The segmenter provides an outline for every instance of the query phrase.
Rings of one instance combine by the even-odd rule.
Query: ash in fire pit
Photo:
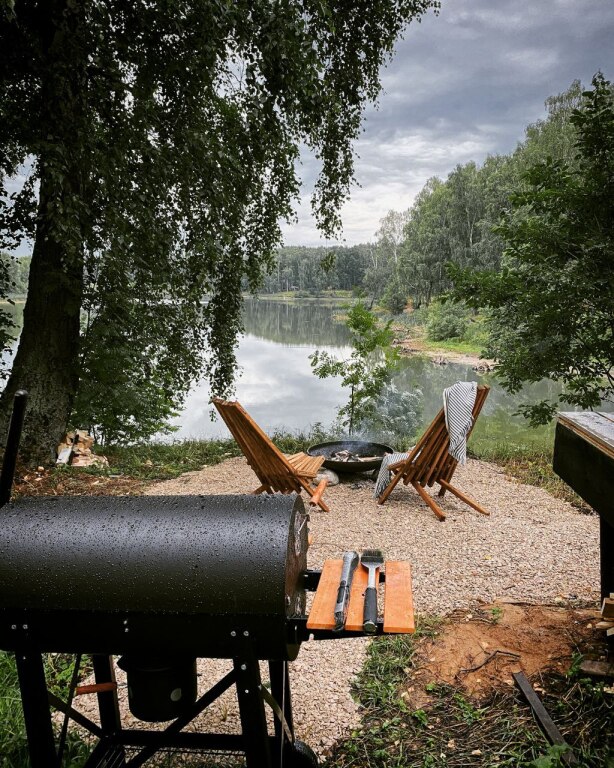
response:
[[[325,456],[324,466],[338,472],[364,472],[379,468],[385,454],[395,452],[391,446],[365,441],[349,440],[347,441],[337,441],[315,445],[309,448],[307,453],[312,456]]]
[[[340,450],[331,454],[331,459],[337,461],[345,462],[354,461],[364,462],[368,461],[381,460],[382,456],[362,456],[356,453],[354,453],[348,450]]]

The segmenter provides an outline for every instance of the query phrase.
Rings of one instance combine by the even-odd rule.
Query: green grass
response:
[[[425,686],[431,698],[420,709],[412,709],[403,693],[412,683],[412,674],[417,668],[417,645],[421,638],[433,634],[438,624],[431,620],[419,623],[417,634],[413,636],[379,638],[370,645],[367,660],[355,686],[355,695],[363,708],[362,727],[337,746],[325,765],[329,768],[554,768],[562,766],[559,753],[547,745],[534,721],[528,706],[514,688],[494,689],[488,698],[478,704],[470,699],[459,686],[431,683]],[[584,768],[610,768],[614,763],[613,747],[604,736],[614,728],[614,701],[601,684],[596,684],[572,671],[568,676],[546,673],[540,679],[546,691],[544,698],[545,706],[571,745]]]
[[[406,710],[404,702],[399,696],[399,687],[407,677],[408,669],[412,666],[417,648],[417,640],[427,637],[434,637],[441,622],[436,618],[431,617],[421,621],[414,635],[393,635],[375,640],[370,646],[366,661],[354,687],[354,693],[365,708],[378,709],[396,706]]]
[[[17,674],[13,655],[0,651],[0,768],[30,768]],[[72,657],[50,656],[46,658],[47,679],[52,690],[62,697],[67,695],[67,680],[72,672]],[[74,733],[69,732],[64,755],[63,768],[77,768],[83,765],[91,748]]]
[[[128,446],[96,446],[95,452],[108,457],[109,468],[86,468],[77,470],[70,468],[56,468],[54,472],[67,472],[72,474],[82,472],[97,475],[123,475],[146,481],[171,479],[187,472],[194,471],[217,464],[229,458],[242,455],[238,446],[233,439],[214,439],[210,440],[188,440],[165,443],[145,443]],[[271,439],[282,452],[290,454],[305,450],[314,443],[333,438],[319,425],[314,425],[309,432],[276,432],[271,435]]]
[[[199,470],[206,466],[217,464],[230,457],[240,455],[240,450],[233,439],[223,440],[189,440],[166,443],[146,443],[129,446],[105,446],[96,448],[96,453],[105,455],[109,461],[109,468],[104,473],[128,475],[143,480],[171,479],[185,472]]]
[[[423,341],[425,351],[445,351],[474,356],[479,356],[482,354],[483,346],[480,342],[473,341],[469,341],[462,339],[448,339],[440,341],[431,341],[425,338]]]
[[[184,473],[220,463],[230,457],[243,455],[234,439],[200,441],[196,440],[176,441],[168,444],[154,443],[123,447],[106,447],[97,449],[96,453],[103,453],[109,460],[109,472],[125,474],[144,480],[155,479],[170,479]],[[284,432],[271,435],[273,441],[282,452],[291,454],[305,449],[311,444],[325,438],[326,434],[316,426],[310,433],[299,432],[295,433]]]

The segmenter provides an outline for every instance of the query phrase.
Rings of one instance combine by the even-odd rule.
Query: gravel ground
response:
[[[325,559],[339,556],[345,549],[383,548],[386,558],[411,561],[416,613],[443,614],[477,600],[490,602],[500,597],[549,603],[558,598],[598,599],[598,517],[582,514],[566,503],[537,488],[509,481],[497,466],[470,460],[466,467],[457,468],[454,483],[492,513],[486,518],[447,494],[442,503],[448,519],[440,523],[412,489],[398,485],[385,506],[379,508],[372,496],[373,482],[354,477],[327,489],[325,497],[332,512],[311,511],[310,531],[315,539],[309,551],[309,567],[320,567]],[[297,736],[322,755],[339,738],[345,736],[359,724],[359,711],[350,694],[350,683],[364,662],[367,641],[360,639],[304,643],[290,670]],[[243,458],[234,458],[220,464],[148,487],[147,494],[212,494],[249,492],[259,483]],[[237,715],[233,697],[228,692],[197,725],[231,732],[237,730]],[[200,660],[201,681],[213,681],[228,668],[228,661]],[[263,679],[269,678],[263,665]]]

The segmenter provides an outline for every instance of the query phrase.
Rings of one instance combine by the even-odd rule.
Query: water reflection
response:
[[[348,354],[349,333],[343,324],[333,319],[342,312],[342,308],[313,302],[286,303],[268,300],[247,300],[245,314],[246,336],[239,342],[238,357],[242,370],[237,382],[236,397],[265,430],[271,432],[277,429],[304,430],[318,422],[328,427],[334,420],[337,408],[346,401],[347,393],[341,388],[339,379],[318,380],[311,372],[308,356],[315,348],[328,349],[338,355]],[[420,420],[422,428],[429,423],[441,406],[443,389],[458,381],[473,380],[489,384],[491,391],[474,434],[496,441],[538,442],[553,432],[553,425],[536,430],[530,429],[522,417],[514,415],[520,404],[554,396],[560,390],[557,385],[547,381],[529,385],[516,395],[506,393],[492,375],[480,375],[469,366],[452,363],[441,367],[425,357],[412,356],[403,358],[394,382],[400,391],[421,392]],[[203,437],[229,434],[222,422],[210,422],[208,405],[209,391],[204,383],[194,387],[177,422],[181,426],[176,437]]]
[[[343,306],[317,301],[286,302],[263,299],[246,299],[244,312],[245,336],[240,340],[237,352],[240,369],[236,387],[236,397],[260,426],[269,433],[279,430],[308,430],[318,422],[327,427],[334,421],[338,409],[345,399],[339,379],[320,380],[313,375],[308,357],[316,348],[325,349],[336,355],[343,355],[347,350],[350,334],[343,323],[335,322],[335,317],[343,312]],[[181,428],[174,434],[175,438],[227,437],[229,433],[222,420],[211,421],[208,402],[210,395],[208,384],[204,382],[194,386],[188,397],[183,411],[175,421]]]
[[[344,323],[333,321],[345,311],[342,305],[306,300],[294,302],[277,301],[260,299],[246,299],[244,309],[244,323],[248,334],[254,337],[286,345],[311,346],[314,350],[317,345],[341,347],[349,344],[350,334]]]
[[[481,417],[476,426],[475,434],[496,442],[504,440],[521,441],[526,443],[541,442],[545,436],[551,436],[554,432],[554,424],[536,429],[529,428],[525,419],[521,416],[515,415],[520,405],[533,403],[543,399],[556,397],[560,390],[560,386],[547,380],[525,386],[519,393],[512,395],[505,391],[492,374],[480,375],[468,365],[453,363],[438,365],[426,357],[413,356],[404,358],[401,363],[401,369],[395,378],[398,389],[412,391],[417,388],[421,390],[423,399],[422,426],[426,426],[442,406],[442,391],[457,381],[476,381],[490,386],[491,390],[483,408]]]
[[[265,431],[286,430],[306,430],[317,423],[329,428],[335,418],[337,410],[347,399],[347,392],[340,387],[340,378],[321,380],[313,375],[307,356],[316,349],[325,349],[339,356],[347,355],[350,335],[344,324],[335,320],[343,313],[342,305],[313,301],[283,302],[264,299],[246,299],[244,318],[246,333],[238,345],[239,372],[235,395]],[[538,442],[553,434],[553,425],[535,430],[530,429],[522,417],[514,415],[520,405],[556,396],[561,387],[549,381],[528,385],[519,394],[511,395],[504,391],[492,375],[481,376],[465,365],[451,363],[444,366],[435,365],[429,358],[413,356],[404,358],[393,382],[400,391],[422,393],[418,412],[421,428],[428,424],[441,406],[443,389],[458,381],[476,380],[491,385],[491,391],[475,429],[475,435],[497,442]],[[182,412],[175,421],[179,428],[174,438],[200,438],[229,435],[221,420],[211,421],[209,404],[210,392],[207,382],[196,382],[192,388]],[[19,330],[22,322],[23,304],[5,307],[10,311]],[[613,411],[612,404],[602,410]]]
[[[237,353],[241,368],[236,387],[236,398],[264,430],[269,433],[279,429],[295,431],[308,428],[318,422],[329,426],[335,418],[337,409],[345,400],[338,379],[319,380],[313,375],[308,357],[314,346],[283,345],[248,334],[240,342]],[[197,438],[230,435],[222,420],[211,422],[209,403],[210,393],[207,383],[194,385],[187,399],[184,410],[175,421],[181,428],[173,435],[177,438]],[[322,346],[335,354],[343,354],[343,349],[338,347]]]

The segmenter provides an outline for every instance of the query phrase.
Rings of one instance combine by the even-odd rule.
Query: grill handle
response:
[[[28,393],[24,390],[18,390],[15,395],[2,466],[0,478],[0,508],[10,501],[17,457],[28,396]]]

